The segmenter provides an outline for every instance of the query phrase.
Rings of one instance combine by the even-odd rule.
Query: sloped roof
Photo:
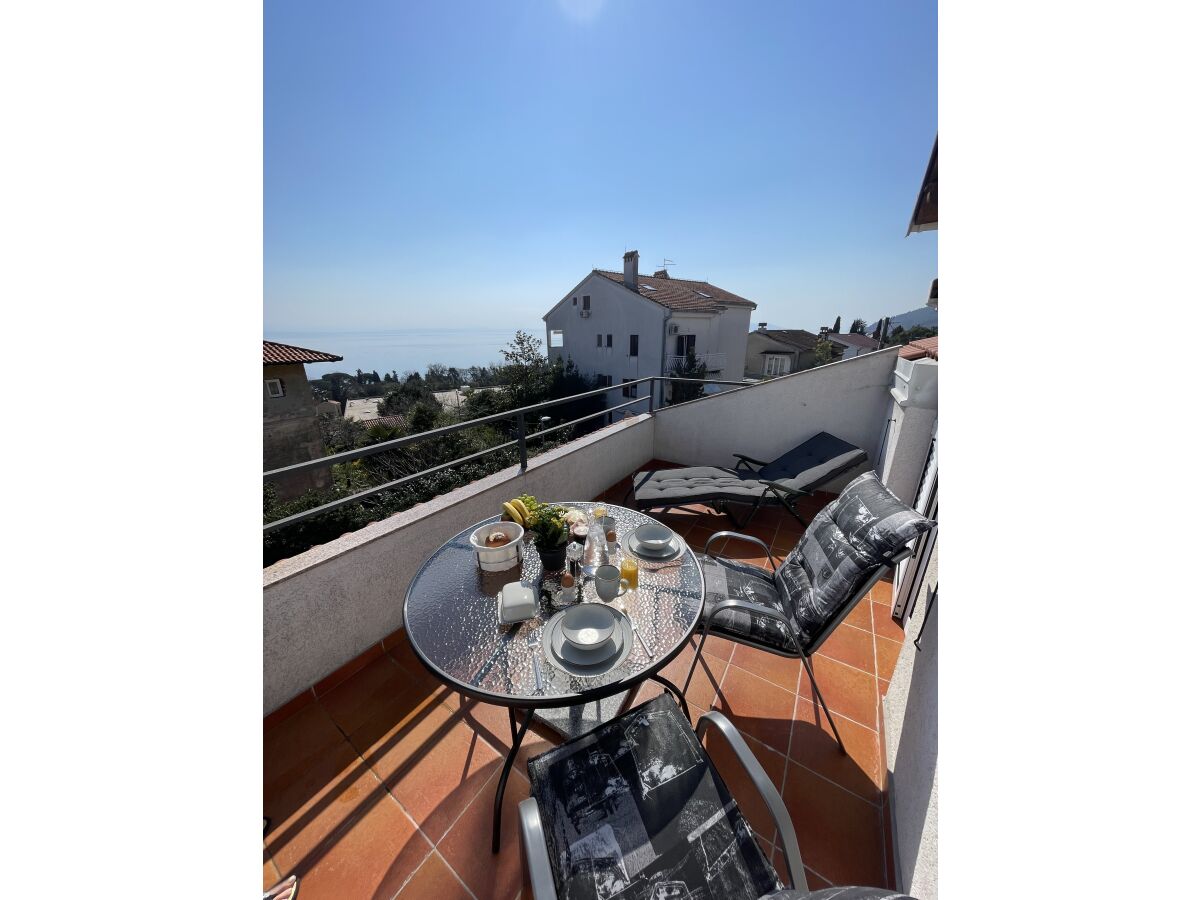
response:
[[[842,333],[831,333],[826,336],[832,341],[841,343],[847,346],[854,346],[859,348],[872,350],[876,349],[877,342],[870,337],[865,335],[854,333],[840,334]]]
[[[938,222],[938,154],[937,139],[935,135],[935,141],[930,159],[922,183],[906,235],[931,230],[937,230]]]
[[[759,334],[767,336],[779,342],[793,346],[802,351],[814,350],[819,339],[819,335],[813,334],[804,330],[758,329],[749,334]]]
[[[744,298],[706,282],[665,276],[638,274],[639,294],[645,298],[676,311],[715,313],[732,306],[756,308],[756,304]],[[595,272],[619,284],[624,284],[624,273],[596,269]]]
[[[900,349],[899,357],[904,359],[911,360],[929,357],[937,360],[939,356],[938,349],[938,337],[934,336],[911,342]]]
[[[263,340],[263,365],[269,365],[342,361],[343,357],[314,350]]]

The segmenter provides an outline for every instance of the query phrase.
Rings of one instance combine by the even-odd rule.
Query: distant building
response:
[[[758,379],[783,375],[813,367],[815,363],[815,349],[820,336],[801,329],[768,329],[765,323],[760,323],[758,329],[749,333],[747,340],[746,359],[744,373],[745,378]],[[838,359],[841,345],[833,344],[833,358]]]
[[[707,282],[678,278],[663,270],[647,275],[639,272],[639,253],[635,250],[625,253],[623,272],[594,269],[544,315],[550,359],[572,359],[582,373],[598,377],[609,386],[650,376],[669,375],[691,352],[707,369],[707,377],[719,380],[740,380],[746,357],[746,334],[755,303]],[[607,394],[609,407],[646,394],[646,384]]]
[[[263,458],[264,472],[323,456],[324,450],[320,428],[317,421],[318,404],[306,375],[304,363],[341,361],[341,356],[263,340],[264,391],[264,419]],[[329,469],[319,469],[272,482],[280,499],[288,499],[299,495],[310,489],[328,487],[330,483]]]
[[[381,417],[377,409],[383,398],[378,397],[360,398],[347,401],[344,417],[355,421],[368,422]]]
[[[868,336],[854,333],[845,334],[835,333],[829,333],[825,336],[833,343],[842,348],[841,359],[846,359],[866,353],[872,352],[877,349],[877,342]]]

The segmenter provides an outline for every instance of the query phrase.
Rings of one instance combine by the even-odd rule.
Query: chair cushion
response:
[[[871,471],[851,481],[830,506],[833,520],[849,541],[862,551],[879,559],[897,552],[906,544],[933,527],[933,521],[919,514],[901,501],[883,484],[875,472]]]
[[[838,476],[867,461],[868,457],[865,451],[827,432],[821,432],[774,460],[759,471],[758,478],[770,481],[783,481],[789,487],[796,490],[808,489]]]
[[[764,895],[760,900],[915,900],[911,897],[888,889],[875,887],[831,887],[810,893],[789,889],[784,889]]]
[[[678,707],[664,694],[597,729],[530,760],[528,765],[532,796],[537,800],[559,900],[649,900],[660,897],[686,897],[694,900],[755,899],[783,886],[747,823]]]
[[[792,610],[798,631],[807,645],[841,614],[878,567],[886,562],[885,554],[894,554],[909,541],[935,524],[903,504],[870,472],[852,481],[837,498],[817,514],[798,543],[779,568],[775,581],[786,605]]]
[[[753,566],[700,554],[698,559],[703,571],[705,584],[704,619],[708,621],[715,607],[729,598],[741,599],[779,610],[787,619],[787,627],[766,616],[736,609],[722,613],[710,622],[710,630],[742,642],[754,643],[774,648],[786,653],[798,654],[803,639],[797,635],[797,623],[791,608],[785,604],[771,573]]]

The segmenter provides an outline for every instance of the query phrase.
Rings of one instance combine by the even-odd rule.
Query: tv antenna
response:
[[[675,265],[675,262],[664,257],[661,267],[664,270],[668,269],[669,266]]]

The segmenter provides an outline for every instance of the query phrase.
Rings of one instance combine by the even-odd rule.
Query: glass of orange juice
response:
[[[638,569],[636,561],[627,555],[621,560],[620,567],[620,577],[627,580],[630,590],[635,590],[638,586]]]

